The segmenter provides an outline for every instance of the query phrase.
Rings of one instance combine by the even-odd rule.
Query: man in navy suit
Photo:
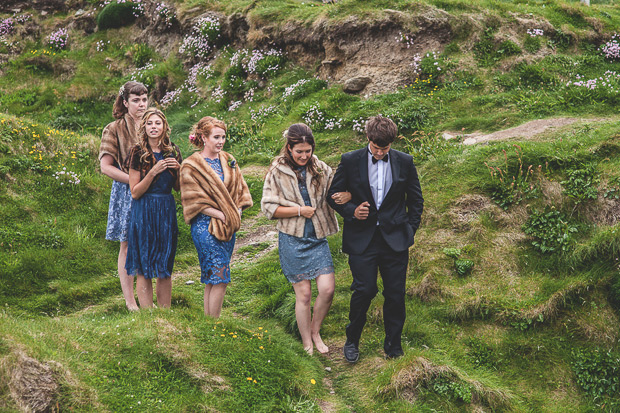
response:
[[[388,118],[378,116],[370,118],[366,125],[368,147],[343,154],[327,196],[330,206],[344,218],[343,241],[343,251],[348,254],[353,280],[351,287],[353,292],[350,303],[349,322],[346,328],[347,340],[344,347],[344,355],[347,361],[354,363],[359,359],[359,342],[366,319],[366,314],[372,300],[377,293],[377,270],[381,273],[384,289],[383,294],[385,300],[383,310],[385,333],[384,348],[387,358],[394,358],[403,355],[401,337],[406,315],[405,302],[405,285],[409,254],[408,249],[414,244],[414,237],[420,223],[423,206],[422,192],[412,156],[390,148],[398,133],[396,125]],[[337,204],[332,196],[343,191],[351,192],[352,199],[344,204]]]

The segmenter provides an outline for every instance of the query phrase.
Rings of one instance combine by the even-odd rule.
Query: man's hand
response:
[[[356,208],[354,213],[354,217],[359,220],[366,220],[369,214],[369,208],[370,204],[366,201],[364,201]]]

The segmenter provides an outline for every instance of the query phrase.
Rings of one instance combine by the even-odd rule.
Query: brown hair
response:
[[[147,109],[144,114],[140,123],[139,128],[137,133],[138,135],[139,144],[142,150],[142,154],[140,160],[141,162],[145,162],[149,161],[153,166],[155,162],[155,157],[148,141],[148,136],[146,132],[146,124],[149,118],[153,115],[159,116],[162,120],[164,129],[158,143],[159,147],[164,154],[175,152],[170,139],[171,129],[164,114],[161,110],[152,107]]]
[[[114,103],[113,110],[113,115],[115,119],[121,119],[128,111],[127,107],[124,105],[124,101],[128,101],[130,94],[132,94],[140,96],[148,93],[148,90],[145,85],[139,82],[132,81],[128,81],[121,87]]]
[[[189,139],[192,144],[199,149],[204,149],[204,143],[203,138],[207,138],[211,133],[211,132],[214,127],[218,127],[227,132],[227,128],[224,122],[211,116],[206,116],[200,119],[198,123],[194,125],[191,133]]]
[[[386,147],[394,141],[398,134],[398,129],[395,123],[390,119],[380,115],[370,118],[366,124],[365,129],[366,134],[369,140],[379,147]]]
[[[278,158],[279,163],[289,166],[295,173],[299,182],[302,182],[302,173],[295,162],[292,157],[291,151],[295,145],[303,143],[309,144],[312,148],[312,155],[314,154],[315,146],[315,140],[311,128],[301,122],[290,126],[284,134],[286,142],[282,149]],[[310,173],[312,177],[311,182],[317,189],[319,185],[320,173],[315,157],[311,156],[306,166],[307,173]]]

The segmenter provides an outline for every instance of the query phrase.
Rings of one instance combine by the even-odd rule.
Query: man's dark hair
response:
[[[367,121],[365,129],[366,134],[369,140],[379,147],[383,147],[387,146],[393,142],[397,136],[398,132],[398,129],[395,123],[390,119],[379,115],[371,118]]]

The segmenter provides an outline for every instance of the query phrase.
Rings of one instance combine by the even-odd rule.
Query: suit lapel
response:
[[[395,183],[399,176],[401,166],[400,161],[400,157],[398,157],[396,151],[390,150],[389,154],[390,158],[390,163],[392,176],[392,180],[391,185],[386,194],[384,198],[384,202],[390,197],[393,192],[393,188],[395,187]]]
[[[360,174],[360,178],[363,189],[367,197],[368,202],[376,209],[376,205],[372,193],[369,180],[368,169],[368,149],[366,148],[361,151],[361,155],[358,162]]]

